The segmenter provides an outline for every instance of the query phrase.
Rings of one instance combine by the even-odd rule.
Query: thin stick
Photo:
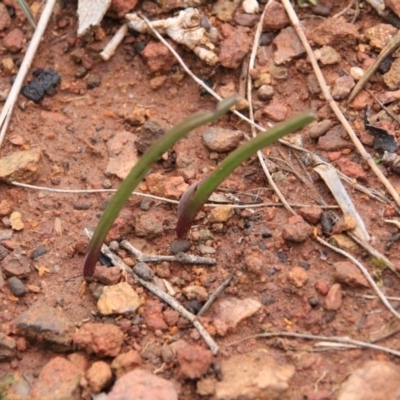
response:
[[[380,290],[370,275],[367,270],[358,260],[348,253],[343,250],[331,245],[320,237],[316,235],[316,240],[320,243],[334,251],[344,256],[350,260],[358,267],[369,283],[374,291],[382,302],[387,308],[396,318],[400,319],[400,314],[394,309],[385,296]]]
[[[276,332],[272,333],[266,333],[250,336],[232,343],[227,344],[227,346],[235,345],[243,341],[256,338],[263,338],[280,337],[278,336],[297,338],[311,340],[318,340],[335,342],[344,344],[348,344],[360,347],[365,348],[381,351],[400,357],[400,352],[392,349],[370,343],[351,339],[346,337],[341,337],[331,336],[333,337],[306,334],[286,332]]]
[[[94,189],[90,190],[72,189],[60,189],[38,186],[37,186],[14,181],[10,183],[15,186],[20,187],[31,189],[51,192],[55,193],[74,194],[84,194],[107,193],[113,193],[117,191],[117,189]],[[268,203],[246,204],[224,204],[224,206],[240,209],[270,207],[282,207],[284,204],[273,202]],[[140,192],[132,192],[132,196],[133,195],[141,197],[148,198],[160,201],[175,204],[179,204],[179,201],[167,198],[157,196]],[[312,207],[313,205],[308,204],[290,203],[291,207]],[[222,204],[212,203],[206,203],[203,207],[218,207]],[[330,209],[334,209],[339,207],[335,205],[331,205],[329,206],[320,206],[323,208]]]
[[[230,283],[233,278],[233,274],[230,274],[224,281],[211,295],[207,301],[200,310],[197,314],[197,316],[200,316],[204,314],[210,307],[216,299],[222,292]]]
[[[101,58],[105,61],[109,60],[115,53],[115,51],[126,35],[128,31],[128,23],[124,23],[118,30],[104,49],[100,54]]]
[[[215,355],[219,352],[219,347],[213,339],[201,324],[195,315],[191,313],[182,306],[178,301],[168,294],[160,289],[156,286],[150,282],[144,280],[140,278],[135,275],[135,276],[142,285],[154,294],[159,297],[182,315],[182,316],[188,320],[194,325],[209,347],[213,355]]]
[[[138,261],[145,262],[163,262],[161,261],[175,262],[191,264],[216,265],[216,259],[212,258],[201,257],[194,255],[186,254],[181,252],[176,255],[172,256],[162,255],[157,255],[145,254],[136,248],[126,240],[122,240],[120,244],[121,247],[129,251],[134,254]]]
[[[0,146],[1,148],[14,106],[21,88],[24,80],[30,67],[50,18],[55,4],[57,0],[48,0],[45,6],[33,36],[12,87],[5,104],[0,115],[0,125],[1,129],[0,134]]]
[[[177,311],[185,318],[189,320],[194,325],[209,347],[213,355],[218,354],[219,347],[201,324],[195,315],[186,310],[180,303],[168,294],[160,289],[152,283],[144,280],[137,276],[127,264],[118,256],[111,252],[107,245],[102,245],[102,252],[108,256],[112,260],[113,264],[123,271],[125,275],[130,272],[139,283],[168,304]],[[83,230],[89,238],[94,234],[87,229]]]
[[[365,149],[351,126],[332,97],[329,90],[322,73],[316,60],[313,52],[308,42],[303,29],[297,16],[289,0],[281,0],[291,21],[302,43],[305,48],[322,91],[328,103],[338,119],[341,122],[358,151],[381,182],[391,195],[400,208],[400,196],[392,185],[377,166],[371,156]],[[399,34],[399,38],[400,40],[400,32]]]
[[[363,298],[371,300],[378,299],[378,297],[374,295],[370,295],[354,294],[350,292],[344,292],[348,295],[350,295],[356,297]],[[386,296],[387,299],[390,300],[396,301],[400,301],[400,297]]]

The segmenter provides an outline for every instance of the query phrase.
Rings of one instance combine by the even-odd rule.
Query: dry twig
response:
[[[233,274],[230,274],[218,288],[212,293],[207,301],[200,310],[197,314],[197,316],[200,316],[204,314],[210,307],[215,300],[230,283],[233,278]]]
[[[304,339],[309,340],[319,340],[331,342],[335,342],[343,344],[348,344],[363,348],[366,348],[381,351],[391,354],[395,356],[400,357],[400,352],[392,349],[370,343],[351,339],[347,337],[341,337],[331,336],[333,337],[307,334],[296,333],[286,332],[270,332],[251,336],[228,344],[227,346],[235,345],[243,341],[251,339],[260,338],[283,337],[288,337]]]
[[[175,262],[192,264],[216,265],[216,260],[212,258],[202,257],[194,255],[183,253],[179,253],[173,256],[161,255],[152,255],[143,253],[137,249],[130,243],[126,239],[120,242],[120,246],[134,254],[137,260],[143,262],[163,262],[161,261]]]
[[[117,189],[92,189],[87,190],[79,189],[59,189],[39,186],[31,185],[14,181],[10,184],[19,187],[55,193],[74,194],[85,194],[108,193],[113,193],[117,191]],[[248,208],[249,209],[253,208],[274,207],[281,207],[284,205],[281,203],[270,202],[266,203],[237,204],[224,204],[224,206],[240,209]],[[178,204],[179,201],[171,199],[140,192],[132,192],[132,195],[142,197],[173,204]],[[306,204],[294,203],[290,203],[290,207],[311,207],[314,205]],[[218,207],[222,204],[214,203],[205,203],[204,207]],[[338,208],[338,206],[332,205],[328,205],[320,207],[328,209]]]
[[[114,35],[113,37],[100,54],[101,58],[105,61],[109,60],[115,53],[116,50],[126,35],[128,31],[128,23],[124,23],[118,30]]]

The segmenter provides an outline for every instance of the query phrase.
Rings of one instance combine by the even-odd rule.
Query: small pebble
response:
[[[364,70],[362,68],[358,67],[353,67],[351,68],[350,69],[350,75],[357,81],[361,79],[364,74]]]
[[[35,259],[47,253],[47,249],[45,247],[41,246],[39,246],[33,251],[31,255],[31,259]]]
[[[21,297],[25,295],[27,291],[25,286],[23,282],[18,278],[14,276],[12,277],[10,277],[7,281],[11,291],[13,295],[17,297]]]
[[[147,264],[143,262],[140,262],[136,264],[133,269],[133,272],[141,278],[146,281],[150,281],[154,278],[154,274],[152,270]]]
[[[272,86],[268,85],[265,84],[265,85],[260,86],[258,90],[257,91],[257,95],[259,99],[264,101],[269,100],[273,97],[274,93],[274,89]]]
[[[180,239],[173,241],[170,247],[170,252],[173,254],[177,254],[181,252],[185,253],[186,252],[190,249],[191,245],[191,243],[189,240],[183,239]]]
[[[309,303],[313,308],[319,305],[319,300],[316,298],[310,298],[309,301]]]
[[[100,86],[101,84],[101,76],[96,74],[91,74],[88,78],[86,83],[87,89],[93,89]]]
[[[109,243],[109,249],[114,252],[116,252],[119,248],[119,244],[118,242],[114,240]]]
[[[144,211],[148,211],[149,210],[151,205],[153,201],[154,200],[147,198],[143,198],[140,204],[140,209]]]

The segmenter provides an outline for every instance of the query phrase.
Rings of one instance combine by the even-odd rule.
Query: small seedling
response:
[[[208,178],[204,179],[200,182],[191,185],[181,198],[178,207],[178,219],[176,231],[178,237],[182,237],[188,232],[197,213],[217,187],[243,162],[259,150],[271,144],[287,134],[295,131],[303,127],[313,121],[315,118],[314,112],[311,111],[292,117],[268,130],[261,133],[238,148],[225,158]]]
[[[153,164],[180,139],[186,136],[190,131],[208,123],[217,120],[227,112],[235,104],[239,101],[238,96],[233,96],[220,102],[214,112],[209,112],[199,113],[185,120],[174,127],[154,143],[142,156],[138,162],[132,169],[110,201],[98,224],[88,247],[84,263],[83,275],[86,279],[93,275],[96,263],[103,243],[115,219],[133,191],[144,178]]]
[[[232,106],[238,102],[238,98],[234,96],[220,102],[215,112],[200,113],[178,124],[153,144],[142,156],[138,162],[132,169],[110,201],[97,226],[88,248],[84,262],[83,275],[87,280],[93,275],[96,263],[103,243],[115,219],[133,191],[144,178],[151,166],[169,149],[180,139],[187,135],[191,130],[218,119],[226,113]],[[255,138],[247,142],[236,150],[224,160],[211,176],[196,186],[191,186],[180,203],[177,231],[178,236],[184,235],[188,230],[197,212],[220,183],[230,175],[236,167],[260,149],[272,143],[284,135],[301,128],[314,120],[314,112],[307,112],[298,116],[293,117],[269,130],[260,134]]]

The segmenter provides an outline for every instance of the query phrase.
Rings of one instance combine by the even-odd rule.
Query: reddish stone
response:
[[[308,239],[308,237],[313,233],[313,228],[309,224],[304,221],[300,221],[302,222],[284,224],[282,232],[282,237],[286,240],[298,243],[303,242]]]
[[[198,345],[189,345],[177,350],[177,358],[180,368],[180,372],[184,378],[193,379],[199,379],[207,372],[211,365],[213,361],[213,356],[210,350],[205,349]]]
[[[110,366],[106,362],[102,361],[95,361],[86,373],[86,378],[93,393],[100,393],[103,389],[108,387],[111,383],[113,379],[112,372]]]
[[[106,285],[114,285],[120,281],[121,275],[121,271],[116,267],[96,266],[95,271],[93,275],[93,279],[97,281]]]
[[[349,104],[348,107],[352,109],[357,110],[359,111],[364,109],[368,106],[372,106],[373,102],[373,100],[369,93],[365,91],[361,91]]]
[[[56,357],[46,364],[41,371],[38,378],[35,383],[30,394],[29,398],[33,400],[67,399],[72,400],[80,400],[80,382],[83,376],[83,372],[71,362],[61,357]]]
[[[12,53],[17,53],[21,51],[24,45],[25,41],[24,34],[22,30],[18,28],[15,28],[9,32],[4,38],[3,40],[3,44],[6,49]]]
[[[149,68],[153,72],[170,72],[173,65],[177,64],[177,61],[173,55],[165,45],[160,42],[150,41],[142,52],[141,55],[145,58]],[[171,41],[167,40],[170,45],[176,50],[176,45]]]
[[[276,98],[274,97],[268,106],[264,107],[262,110],[262,114],[273,121],[278,122],[282,121],[286,119],[288,113],[288,109],[285,104]]]
[[[142,364],[142,359],[138,352],[134,350],[131,350],[126,353],[123,353],[117,356],[113,361],[111,365],[111,368],[115,375],[116,375],[117,379],[134,369]]]
[[[325,299],[325,307],[327,310],[331,310],[335,311],[339,310],[342,305],[342,292],[341,285],[337,283],[333,284],[329,290]]]
[[[140,399],[147,400],[178,400],[178,396],[173,383],[157,376],[147,371],[137,369],[126,374],[117,380],[109,394],[107,396],[107,400],[136,400]]]
[[[318,223],[321,217],[323,211],[321,207],[317,206],[313,206],[309,207],[300,208],[299,213],[307,222],[314,224]]]
[[[347,21],[342,17],[337,18],[327,18],[315,29],[310,33],[310,37],[317,45],[331,45],[332,47],[347,48],[345,49],[351,48],[355,45],[360,37],[355,25]]]
[[[138,0],[112,0],[108,13],[113,17],[116,18],[121,19],[125,18],[125,15],[134,9],[138,2]]]
[[[360,288],[370,288],[368,281],[358,268],[352,263],[348,261],[341,262],[337,262],[334,264],[335,270],[335,279],[339,282],[343,283],[351,287]]]
[[[336,161],[342,157],[342,152],[338,151],[334,152],[331,152],[327,154],[329,161],[333,162]]]
[[[367,175],[363,168],[360,165],[345,158],[342,158],[338,160],[337,159],[336,163],[342,173],[346,175],[351,178],[362,179],[360,180],[365,180],[367,179]]]
[[[319,138],[317,148],[324,151],[337,151],[345,149],[354,149],[354,144],[348,140],[344,139],[341,134],[345,132],[339,124],[331,129],[324,135]]]
[[[250,38],[247,32],[245,32],[242,27],[234,28],[229,24],[223,24],[221,27],[221,32],[223,39],[221,44],[219,58],[222,66],[226,68],[235,69],[239,67],[243,59],[250,49]]]
[[[93,353],[100,357],[116,357],[120,352],[124,337],[123,332],[116,326],[111,324],[91,323],[87,323],[73,335],[73,341],[76,346],[85,350],[89,354]]]
[[[179,319],[179,314],[177,311],[170,309],[168,309],[163,312],[164,319],[168,326],[176,326],[177,323]]]
[[[291,24],[284,7],[279,1],[274,1],[270,4],[269,4],[267,12],[265,14],[263,22],[263,31],[270,30],[280,30]]]
[[[152,300],[147,300],[145,304],[144,320],[148,328],[153,331],[158,330],[167,330],[168,326],[165,321],[163,315],[162,310],[162,306],[160,302]]]
[[[328,293],[329,289],[329,288],[326,282],[320,281],[319,281],[315,284],[315,288],[320,294],[325,295]]]

